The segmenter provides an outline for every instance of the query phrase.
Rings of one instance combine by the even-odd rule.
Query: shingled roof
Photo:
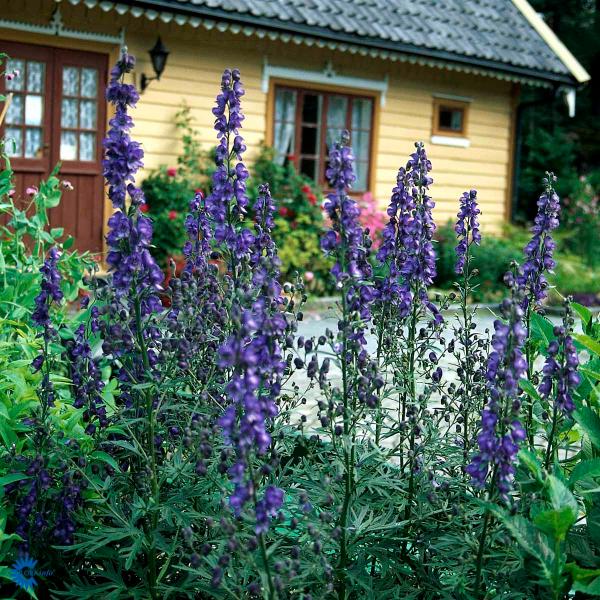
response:
[[[572,72],[512,0],[368,0],[120,0],[130,5],[214,19],[246,25],[258,26],[264,29],[315,37],[387,51],[395,51],[422,57],[475,66],[556,83],[574,83],[575,79]]]

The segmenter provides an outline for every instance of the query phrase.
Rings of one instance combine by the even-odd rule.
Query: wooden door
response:
[[[12,92],[13,98],[1,133],[8,139],[12,138],[15,142],[6,144],[15,173],[16,195],[25,198],[27,187],[36,186],[60,162],[60,177],[71,184],[74,190],[64,189],[60,206],[50,210],[51,227],[64,227],[66,235],[73,235],[77,249],[101,253],[104,192],[102,173],[102,141],[106,119],[106,105],[103,94],[106,85],[107,55],[40,46],[0,42],[0,49],[11,57],[6,71],[17,70],[20,74],[12,80],[0,82],[0,92]]]

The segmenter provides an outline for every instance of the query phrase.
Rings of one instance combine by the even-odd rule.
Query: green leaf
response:
[[[112,456],[105,452],[97,450],[91,453],[90,457],[100,460],[110,465],[115,471],[120,472],[120,468],[118,464]]]
[[[572,414],[574,418],[581,428],[587,435],[592,443],[596,448],[600,448],[600,417],[591,409],[587,407],[581,407]]]
[[[520,460],[529,470],[537,481],[542,481],[544,477],[542,466],[535,454],[530,451],[522,448],[519,452],[518,456]]]
[[[593,458],[595,459],[585,460],[578,463],[574,468],[569,478],[568,486],[571,488],[579,481],[588,477],[600,476],[600,458]]]
[[[560,509],[551,509],[543,511],[537,514],[534,519],[534,523],[536,527],[548,535],[561,541],[565,539],[567,533],[575,522],[577,516],[570,507],[566,506]]]
[[[537,313],[531,313],[531,327],[532,337],[543,341],[545,345],[546,345],[555,338],[554,331],[554,326],[552,322],[545,317],[542,316]]]
[[[548,545],[547,541],[542,537],[540,532],[535,528],[533,524],[520,515],[510,516],[506,512],[492,505],[489,509],[505,526],[517,542],[526,552],[537,560],[541,567],[543,577],[550,584],[553,580],[553,566],[555,555],[553,551]]]
[[[587,335],[581,334],[573,334],[573,337],[583,346],[589,350],[596,355],[600,356],[600,343]]]
[[[584,325],[584,330],[587,328],[592,318],[592,312],[586,307],[578,303],[572,302],[571,305],[574,311],[578,314],[582,321]]]
[[[522,390],[525,391],[530,398],[541,401],[541,397],[533,384],[529,380],[525,379],[519,379],[519,385]]]
[[[13,474],[8,474],[0,478],[0,488],[11,483],[25,479],[29,479],[31,477],[26,474],[22,473],[11,473]]]

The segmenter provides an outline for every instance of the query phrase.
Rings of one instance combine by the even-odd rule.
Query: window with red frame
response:
[[[373,97],[368,97],[303,89],[285,86],[275,86],[275,103],[273,141],[278,163],[283,165],[286,160],[293,161],[299,172],[327,188],[326,176],[328,148],[332,142],[338,139],[343,128],[349,130],[355,159],[356,182],[353,187],[353,192],[364,192],[368,190],[369,180],[373,114]]]

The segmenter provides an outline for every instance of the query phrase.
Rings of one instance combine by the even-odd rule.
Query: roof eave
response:
[[[183,5],[175,0],[120,0],[118,4],[150,10],[165,11],[188,16],[213,19],[245,26],[259,27],[268,31],[314,37],[329,41],[360,46],[370,49],[396,53],[487,70],[511,76],[534,80],[547,85],[563,85],[572,86],[577,85],[578,80],[574,75],[546,72],[475,57],[462,56],[450,52],[420,47],[398,42],[389,42],[380,39],[354,35],[325,28],[240,13],[234,13],[221,9],[195,5]],[[79,0],[70,0],[75,4]]]

